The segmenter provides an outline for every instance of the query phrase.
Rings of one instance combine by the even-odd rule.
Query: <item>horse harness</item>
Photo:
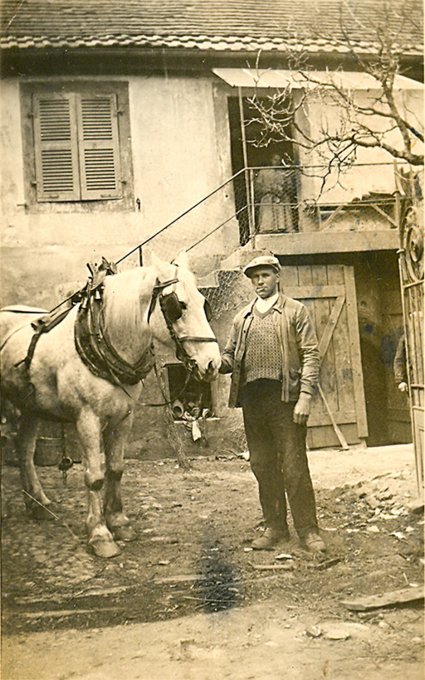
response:
[[[170,336],[174,342],[176,347],[176,356],[178,360],[182,361],[189,373],[193,371],[196,364],[195,360],[191,359],[184,347],[183,342],[218,342],[215,337],[190,336],[178,336],[175,332],[173,325],[182,317],[185,306],[179,299],[175,291],[164,295],[163,291],[170,286],[179,283],[178,275],[175,278],[163,283],[157,282],[154,288],[154,293],[152,298],[150,314],[155,305],[156,298],[159,298],[159,302]],[[209,302],[205,299],[204,310],[207,320],[210,321],[212,316]],[[177,275],[177,264],[175,270]]]
[[[54,310],[31,323],[34,331],[26,356],[18,365],[23,363],[28,371],[40,336],[49,331],[61,322],[76,304],[79,304],[74,330],[74,340],[76,349],[81,359],[93,374],[125,389],[123,385],[133,385],[145,378],[156,363],[152,344],[147,348],[136,364],[130,364],[116,352],[108,337],[104,322],[103,309],[103,298],[104,280],[106,276],[116,274],[116,265],[102,258],[102,263],[98,266],[89,265],[90,276],[85,287],[70,297],[65,303]],[[173,326],[183,314],[186,305],[179,300],[175,290],[164,295],[163,290],[178,283],[178,272],[176,264],[176,277],[165,282],[156,281],[153,291],[148,314],[148,321],[153,313],[157,298],[170,336],[176,345],[176,356],[185,366],[189,377],[194,371],[196,364],[195,360],[189,357],[183,343],[187,341],[196,342],[217,342],[216,337],[186,336],[178,336]],[[209,303],[205,300],[205,311],[208,321],[211,317]]]

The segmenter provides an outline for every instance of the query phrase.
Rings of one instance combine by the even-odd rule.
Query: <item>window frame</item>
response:
[[[107,81],[70,79],[49,81],[33,81],[20,84],[21,118],[22,122],[25,205],[27,211],[32,213],[105,212],[113,212],[134,211],[134,199],[129,100],[128,82],[108,80]],[[118,162],[120,166],[121,197],[62,199],[37,198],[37,178],[36,147],[34,127],[34,99],[43,96],[66,96],[71,94],[77,98],[88,97],[115,96],[117,111],[118,151]],[[80,167],[78,181],[82,180]]]

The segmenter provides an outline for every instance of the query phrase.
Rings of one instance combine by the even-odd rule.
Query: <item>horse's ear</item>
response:
[[[186,250],[181,250],[173,261],[173,264],[186,269],[189,269],[189,260],[188,255]]]

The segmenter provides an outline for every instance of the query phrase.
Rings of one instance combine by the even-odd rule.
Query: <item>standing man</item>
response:
[[[243,270],[245,275],[250,278],[257,298],[235,316],[230,337],[222,356],[221,373],[232,373],[229,407],[242,406],[245,431],[250,455],[250,464],[258,483],[260,500],[265,522],[264,534],[253,541],[252,548],[260,550],[272,549],[274,545],[289,538],[286,514],[286,490],[295,528],[303,546],[314,553],[324,552],[326,547],[318,532],[314,494],[306,454],[306,425],[310,410],[310,404],[318,379],[320,359],[316,335],[306,308],[303,304],[288,297],[279,291],[280,263],[273,255],[264,255],[254,259]]]
[[[407,358],[406,355],[406,344],[405,335],[403,332],[398,342],[393,364],[394,376],[397,385],[400,392],[408,394]]]

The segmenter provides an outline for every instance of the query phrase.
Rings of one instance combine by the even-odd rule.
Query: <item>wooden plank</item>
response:
[[[202,581],[206,580],[206,577],[198,574],[178,575],[166,577],[161,577],[155,578],[153,582],[156,584],[162,584],[160,585],[179,583],[193,583]]]
[[[327,351],[333,334],[341,313],[343,307],[345,302],[345,295],[341,295],[336,299],[331,312],[328,318],[327,324],[320,339],[319,346],[319,350],[322,361],[325,356]]]
[[[331,447],[341,447],[335,433],[331,425],[327,426],[320,426],[314,427],[311,431],[313,437],[310,441],[309,435],[310,435],[310,430],[308,430],[307,442],[310,449],[321,449]]]
[[[303,300],[307,298],[317,299],[318,298],[335,298],[346,293],[343,285],[332,285],[322,284],[314,282],[312,286],[305,285],[295,286],[285,285],[284,290],[285,294],[293,298]],[[312,266],[312,275],[317,267]]]
[[[399,235],[397,230],[390,229],[379,231],[370,231],[322,232],[324,231],[274,234],[256,234],[256,249],[261,250],[268,250],[278,255],[296,255],[340,253],[355,252],[364,252],[384,250],[391,250],[396,251],[399,247]]]
[[[335,389],[338,396],[338,403],[340,412],[352,411],[354,400],[354,389],[352,379],[352,365],[353,361],[350,352],[346,350],[350,347],[348,325],[347,308],[345,304],[340,315],[339,321],[335,327],[332,338],[332,346],[335,358]],[[334,265],[329,267],[328,276],[329,282],[333,284],[343,284],[345,289],[344,269],[342,265]],[[353,422],[357,422],[357,417],[354,417]]]
[[[339,398],[337,377],[338,371],[338,364],[334,346],[334,339],[335,327],[334,325],[327,350],[322,355],[321,384],[327,399],[328,405],[332,412],[338,420],[340,409],[340,402]],[[336,283],[340,286],[341,291],[338,297],[345,297],[345,287],[343,278],[338,275],[342,265],[326,265],[328,285]],[[336,302],[329,301],[329,317],[332,313],[332,308]]]
[[[87,617],[95,613],[112,612],[128,611],[128,606],[121,605],[123,606],[97,607],[92,607],[89,609],[78,609],[50,610],[46,610],[35,612],[24,612],[19,611],[19,615],[28,619],[46,619],[72,617],[81,616],[83,615]]]
[[[370,207],[376,211],[388,220],[392,226],[398,229],[399,228],[399,224],[378,205],[372,203]]]
[[[316,329],[319,342],[319,351],[320,349],[320,343],[329,318],[329,312],[331,303],[329,299],[322,298],[321,294],[326,287],[328,282],[326,265],[312,265],[312,280],[314,288],[318,293],[315,303],[315,313]],[[322,401],[317,394],[312,404],[312,416],[308,422],[320,419],[317,424],[321,424],[328,421],[328,417]],[[328,385],[330,376],[328,362],[321,362],[320,378],[325,385]]]
[[[340,445],[335,433],[331,425],[324,425],[314,427],[315,439],[315,448],[340,447]],[[345,439],[349,445],[353,444],[357,444],[361,441],[358,436],[356,423],[351,423],[347,424],[338,424],[343,434]],[[312,446],[308,445],[312,448]]]
[[[330,408],[323,391],[319,382],[318,387],[319,393],[324,403],[327,412],[332,424],[333,429],[340,443],[343,450],[348,450],[348,445],[340,429]]]
[[[302,289],[303,286],[312,288],[312,270],[311,265],[298,265],[298,275],[299,289]]]
[[[312,281],[312,269],[311,265],[300,265],[296,268],[298,269],[298,274],[299,290],[305,287],[311,287]],[[314,325],[316,325],[315,313],[314,304],[314,298],[310,297],[311,298],[304,298],[303,303],[307,308]]]
[[[354,393],[354,401],[356,406],[358,434],[361,438],[368,436],[368,430],[362,369],[357,311],[357,302],[353,267],[348,266],[344,266],[344,274],[347,298],[346,302],[350,348],[350,353],[352,364],[352,370]]]
[[[321,229],[325,229],[329,228],[333,220],[344,210],[345,206],[341,204],[336,206],[332,213],[325,219],[323,219],[323,209],[319,205],[320,217]]]
[[[320,444],[317,439],[317,428],[314,423],[310,425],[310,419],[309,417],[307,432],[307,437],[306,441],[308,450],[316,449],[321,448]]]
[[[323,412],[317,413],[312,413],[309,418],[308,422],[309,426],[315,427],[313,426],[331,425],[331,421],[328,414],[323,407]],[[343,425],[352,424],[356,422],[356,412],[353,410],[349,410],[351,411],[338,412],[336,416],[337,422],[339,426]]]
[[[271,564],[263,565],[251,564],[252,568],[256,570],[265,571],[291,571],[294,569],[293,565],[289,564]]]
[[[298,270],[296,266],[283,266],[281,273],[281,281],[283,292],[287,293],[286,292],[287,288],[293,287],[296,291],[298,288]],[[290,294],[289,297],[293,297]]]
[[[388,592],[379,595],[375,595],[367,597],[350,600],[345,600],[340,602],[351,611],[366,611],[374,609],[423,600],[424,598],[424,586],[415,588],[410,587],[400,590]]]

